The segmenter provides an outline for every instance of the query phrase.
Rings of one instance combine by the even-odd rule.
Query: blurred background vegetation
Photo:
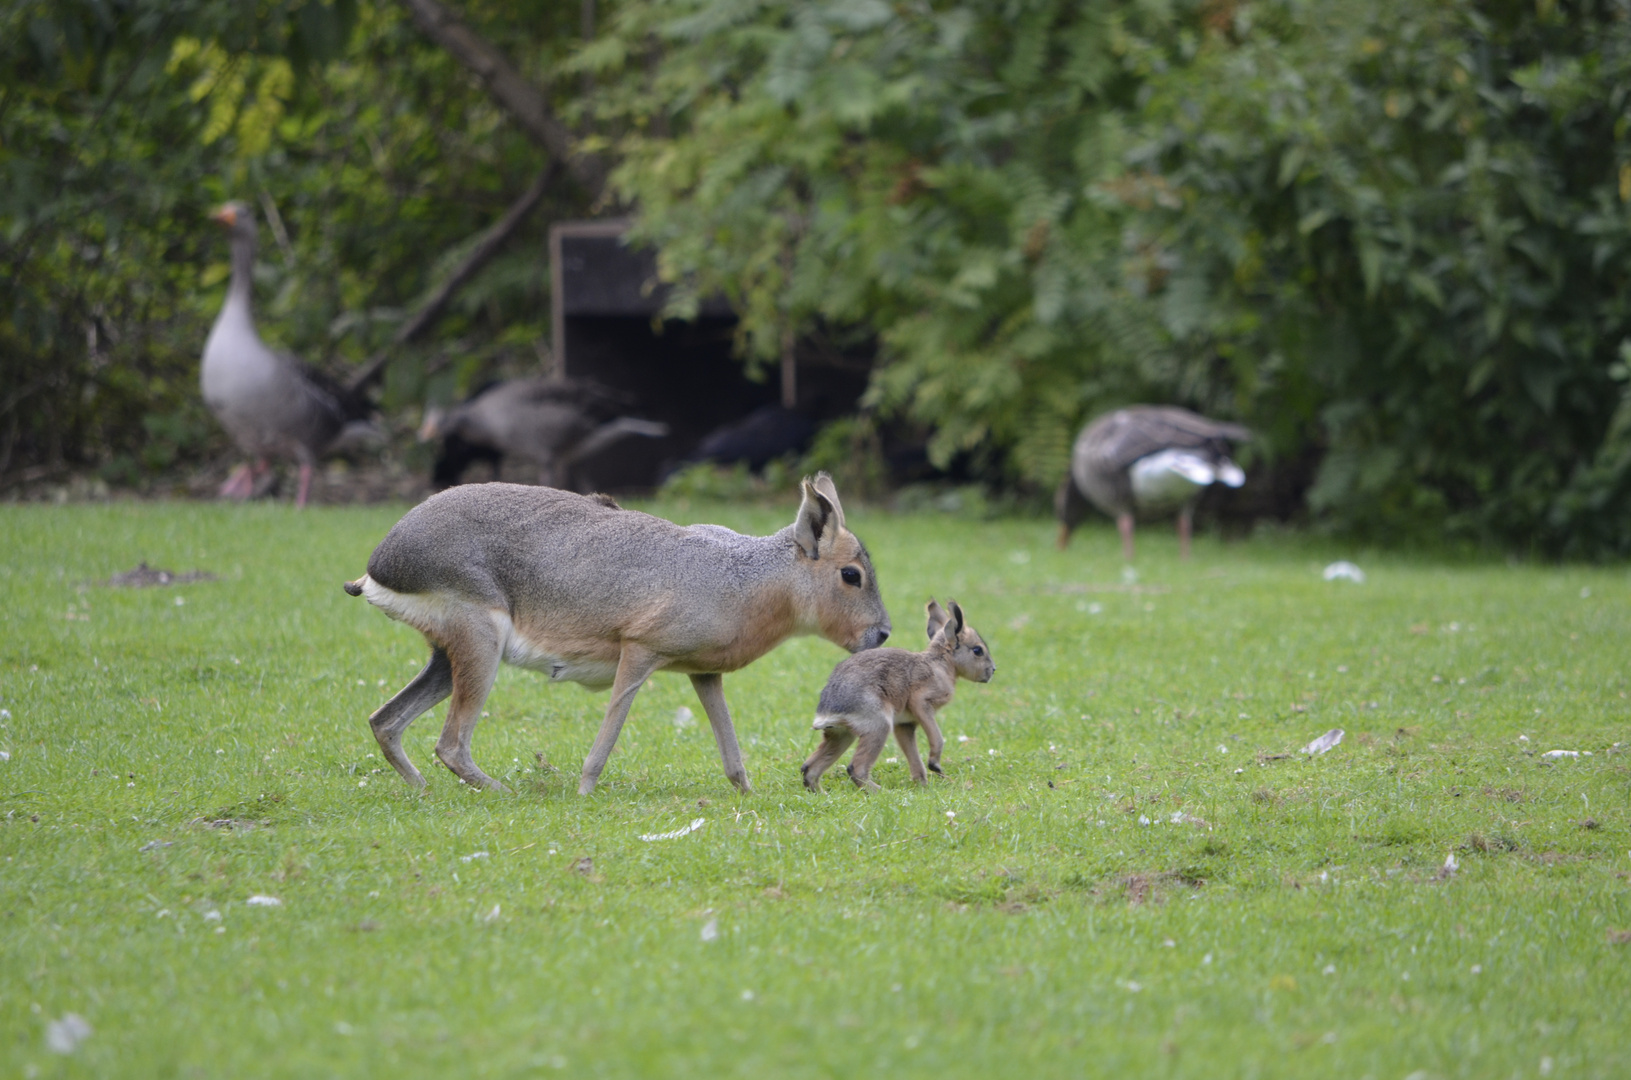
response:
[[[738,346],[747,365],[773,364],[789,334],[852,334],[876,339],[879,357],[863,415],[823,434],[815,453],[861,471],[878,422],[900,417],[928,433],[931,459],[971,470],[994,490],[1045,493],[1065,473],[1072,435],[1090,415],[1130,401],[1169,401],[1249,424],[1261,435],[1247,461],[1265,506],[1295,506],[1317,525],[1384,542],[1443,536],[1538,553],[1597,558],[1631,553],[1631,4],[1447,0],[1188,2],[601,0],[431,3],[427,0],[53,0],[8,4],[0,18],[0,476],[6,488],[78,471],[130,486],[226,449],[197,394],[197,359],[227,278],[227,249],[205,214],[229,196],[249,200],[263,215],[259,320],[267,337],[338,373],[392,347],[380,405],[397,417],[491,375],[538,370],[550,336],[545,234],[551,221],[628,212],[674,283],[674,313],[722,292],[741,314]],[[552,160],[558,164],[539,208],[415,343],[390,345],[401,323]],[[515,67],[569,144],[529,126],[481,62],[450,48],[436,11]]]

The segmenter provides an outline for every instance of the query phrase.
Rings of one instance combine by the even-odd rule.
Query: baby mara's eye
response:
[[[862,576],[860,570],[852,566],[846,566],[841,571],[841,578],[847,585],[858,586],[861,584]]]
[[[971,651],[976,656],[983,656],[984,652],[983,648],[979,646],[974,646]]]

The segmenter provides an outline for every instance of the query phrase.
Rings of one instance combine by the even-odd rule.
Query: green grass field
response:
[[[126,505],[0,509],[0,962],[0,1076],[840,1076],[1528,1077],[1631,1076],[1630,572],[1355,552],[1301,537],[1199,543],[1185,566],[1167,527],[1142,530],[1138,582],[1125,582],[1113,529],[1088,529],[1056,554],[1050,523],[850,512],[873,555],[901,645],[922,648],[925,599],[956,597],[993,647],[999,671],[944,710],[947,778],[917,790],[887,751],[870,797],[833,771],[821,796],[799,786],[816,696],[840,650],[801,638],[725,681],[756,793],[733,792],[686,679],[660,674],[645,688],[597,792],[580,799],[574,783],[607,697],[505,668],[475,739],[476,760],[513,790],[477,793],[430,764],[442,710],[419,720],[405,742],[430,784],[417,795],[379,760],[365,717],[423,664],[422,638],[341,591],[400,511]],[[656,511],[762,533],[791,520],[792,510],[666,505]],[[211,570],[220,580],[165,588],[113,589],[95,583],[142,561],[174,570]],[[73,1012],[91,1028],[70,1054],[52,1051],[49,1026]],[[1322,581],[1324,563],[1347,556],[1365,567],[1366,584]],[[1347,739],[1316,760],[1295,751],[1334,726]]]

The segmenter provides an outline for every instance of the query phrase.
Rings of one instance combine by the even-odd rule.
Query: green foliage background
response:
[[[384,345],[415,302],[531,181],[544,161],[452,59],[424,39],[396,6],[295,0],[246,4],[225,0],[57,0],[9,5],[0,16],[0,473],[8,480],[94,467],[112,481],[133,482],[175,463],[231,454],[197,392],[197,361],[229,276],[226,244],[206,215],[228,197],[246,199],[262,219],[256,315],[266,338],[336,372]],[[537,366],[536,342],[547,341],[547,265],[539,258],[548,217],[541,215],[455,301],[435,341],[409,351],[391,367],[383,402],[389,410],[440,393],[493,365]],[[560,4],[504,5],[532,33],[570,45],[557,26]],[[546,215],[579,213],[582,193],[566,189],[546,195]],[[267,202],[277,207],[285,236],[268,227]],[[533,43],[529,55],[543,65],[551,54]]]
[[[1136,400],[1174,401],[1253,425],[1258,473],[1291,484],[1317,522],[1383,540],[1442,535],[1549,553],[1598,557],[1631,553],[1631,377],[1626,286],[1631,157],[1626,137],[1631,39],[1628,4],[1367,0],[1341,6],[1289,0],[1176,2],[635,0],[601,6],[598,36],[578,36],[579,4],[537,2],[521,10],[471,4],[457,10],[550,92],[583,141],[620,162],[600,209],[622,200],[677,290],[676,313],[718,290],[738,305],[745,361],[772,360],[788,334],[838,329],[877,336],[881,358],[868,403],[927,425],[936,461],[970,460],[991,479],[1044,491],[1064,473],[1073,431],[1097,411]],[[14,272],[4,286],[4,471],[28,462],[140,453],[147,468],[211,427],[198,411],[189,368],[214,303],[225,254],[197,223],[207,202],[248,189],[274,193],[294,239],[285,261],[263,257],[272,329],[315,359],[358,360],[377,344],[463,240],[492,219],[540,164],[536,152],[456,64],[419,36],[398,7],[378,3],[149,6],[23,4],[6,16],[0,245]],[[455,382],[496,359],[519,365],[547,329],[540,239],[546,218],[589,211],[588,193],[564,191],[481,279],[432,344],[395,368],[387,405],[417,400],[431,371]]]
[[[1136,400],[1172,400],[1253,424],[1271,462],[1318,461],[1308,508],[1336,528],[1395,537],[1440,532],[1576,554],[1631,551],[1631,398],[1626,391],[1627,7],[1613,4],[1354,3],[971,3],[912,7],[879,3],[724,5],[701,1],[627,7],[616,34],[579,56],[578,63],[625,71],[639,41],[665,43],[656,79],[626,83],[620,114],[633,120],[619,179],[674,278],[730,292],[745,312],[748,349],[769,356],[782,326],[856,320],[879,330],[887,359],[871,398],[934,424],[933,453],[993,452],[1012,477],[1044,487],[1064,473],[1071,435],[1095,411]]]

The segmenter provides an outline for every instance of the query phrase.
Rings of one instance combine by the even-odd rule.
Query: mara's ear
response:
[[[932,641],[940,630],[948,621],[948,615],[932,597],[926,606],[927,622],[927,636]]]
[[[818,559],[821,545],[824,540],[830,542],[841,525],[842,517],[835,504],[835,499],[830,499],[819,491],[810,478],[806,477],[802,482],[802,501],[794,525],[794,538],[802,552],[812,560]],[[818,481],[826,477],[824,473],[818,476]]]
[[[824,471],[819,471],[814,478],[813,483],[815,491],[828,501],[832,508],[836,525],[834,534],[841,531],[845,528],[845,517],[837,491],[833,481],[829,474]]]
[[[965,625],[965,621],[963,612],[959,605],[954,601],[949,601],[949,606],[951,614],[953,625],[952,635],[954,639],[962,633]]]

